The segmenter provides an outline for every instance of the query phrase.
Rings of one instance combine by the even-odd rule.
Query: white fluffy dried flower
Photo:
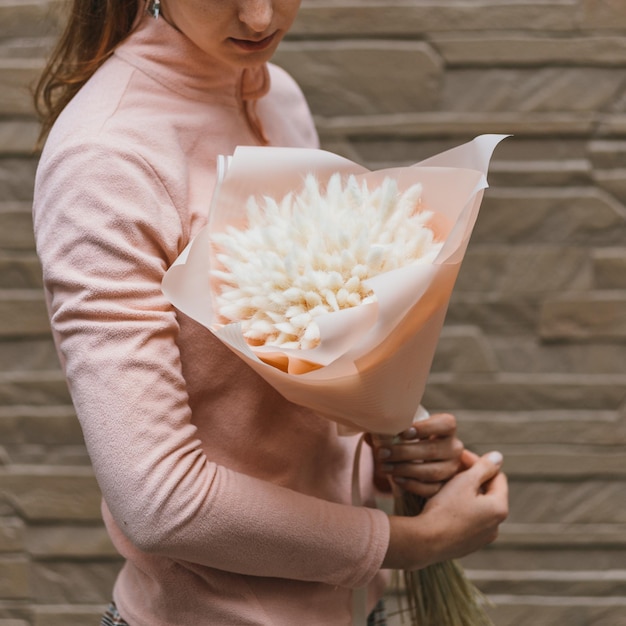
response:
[[[363,284],[366,280],[387,271],[420,262],[432,262],[441,248],[427,224],[433,213],[421,209],[421,185],[417,184],[400,194],[394,180],[386,178],[381,186],[371,191],[352,176],[343,184],[339,173],[330,178],[325,192],[310,174],[300,195],[288,194],[280,203],[266,196],[260,204],[252,197],[247,204],[248,223],[245,229],[228,228],[224,233],[214,235],[211,242],[218,247],[217,258],[223,268],[211,272],[220,282],[220,292],[217,297],[219,313],[227,322],[241,322],[244,335],[251,346],[267,345],[288,348],[310,349],[319,344],[320,334],[315,318],[323,314],[373,301],[376,296]]]

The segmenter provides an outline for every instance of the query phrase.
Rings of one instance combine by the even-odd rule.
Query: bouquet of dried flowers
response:
[[[279,148],[238,148],[233,157],[219,160],[219,174],[208,223],[168,271],[163,282],[163,291],[176,307],[203,324],[289,400],[312,409],[337,422],[344,433],[367,432],[380,436],[393,436],[410,426],[418,410],[455,280],[479,210],[491,153],[503,136],[486,135],[414,166],[371,172],[344,158],[319,150]],[[468,582],[458,564],[448,561],[417,572],[406,572],[405,582],[412,619],[421,626],[486,626],[490,623],[477,590]],[[421,498],[395,491],[396,513],[415,516],[423,506]]]

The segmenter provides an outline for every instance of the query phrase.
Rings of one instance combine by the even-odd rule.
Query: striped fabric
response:
[[[111,603],[107,609],[101,620],[100,626],[129,626],[127,622],[121,617],[114,603]]]
[[[111,603],[102,618],[100,626],[129,626],[127,622],[121,617],[114,603]],[[383,601],[380,601],[369,616],[367,622],[367,626],[386,626],[386,613]]]

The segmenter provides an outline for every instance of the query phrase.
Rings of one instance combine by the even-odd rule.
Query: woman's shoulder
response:
[[[183,168],[182,148],[177,145],[177,136],[172,124],[163,114],[163,110],[142,85],[137,85],[141,80],[134,68],[112,57],[93,75],[62,111],[52,128],[45,144],[38,167],[38,178],[57,175],[58,171],[74,173],[81,178],[87,171],[95,181],[106,175],[106,171],[135,172],[142,171],[154,178],[154,170],[177,170],[171,174],[177,176]]]
[[[305,147],[319,147],[319,141],[310,109],[305,97],[300,87],[291,75],[281,67],[270,63],[268,66],[271,83],[270,91],[266,98],[261,99],[259,105],[264,124],[269,129],[273,128],[277,129],[279,137],[276,143],[282,145]]]

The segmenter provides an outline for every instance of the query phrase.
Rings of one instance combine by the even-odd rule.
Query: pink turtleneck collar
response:
[[[255,111],[255,101],[268,93],[270,86],[269,73],[266,64],[243,69],[218,61],[199,48],[182,33],[174,28],[165,19],[155,19],[142,11],[138,18],[135,30],[114,52],[124,60],[169,89],[191,99],[242,106],[254,131],[258,134],[261,142],[265,144],[265,138]]]

